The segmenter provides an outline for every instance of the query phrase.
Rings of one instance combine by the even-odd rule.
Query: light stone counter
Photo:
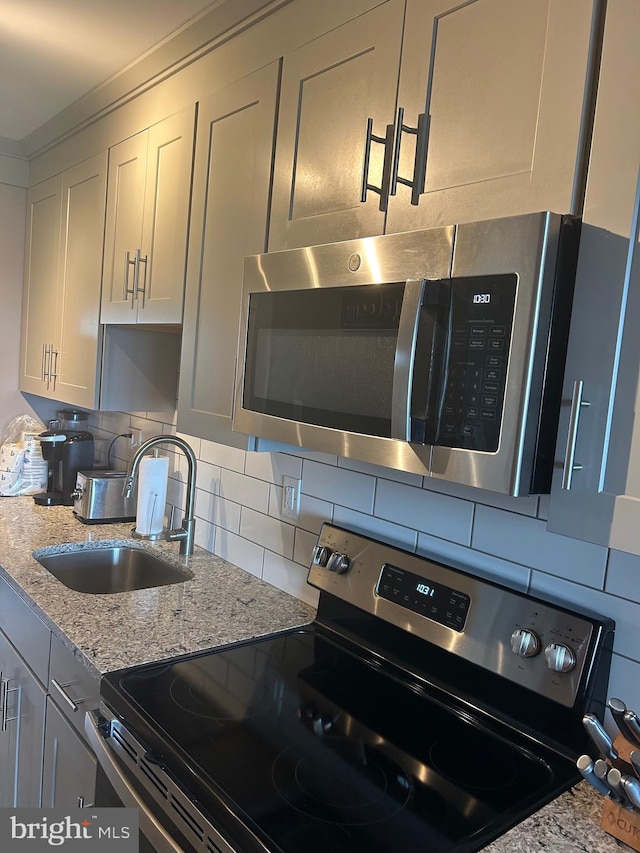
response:
[[[177,543],[143,543],[194,576],[187,583],[112,595],[91,595],[75,592],[62,585],[31,556],[33,550],[68,543],[84,543],[89,546],[110,541],[139,545],[143,544],[130,538],[131,524],[85,525],[75,520],[69,507],[37,508],[30,497],[0,498],[0,573],[80,660],[99,674],[120,668],[197,651],[308,623],[314,618],[314,609],[217,557],[198,548],[191,558],[179,558]],[[602,799],[583,781],[484,849],[486,853],[618,853],[630,850],[599,829]]]
[[[75,518],[70,507],[38,507],[31,497],[0,497],[0,566],[4,577],[62,641],[99,674],[132,665],[159,660],[282,630],[312,621],[316,611],[301,601],[198,547],[192,557],[178,557],[179,543],[149,543],[131,539],[132,523],[118,524],[84,525]],[[118,594],[96,595],[76,592],[63,585],[33,558],[32,553],[36,549],[70,543],[85,543],[92,547],[103,542],[147,547],[192,576],[184,583]]]

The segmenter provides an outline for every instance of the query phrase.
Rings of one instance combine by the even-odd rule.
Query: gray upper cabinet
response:
[[[588,140],[594,66],[599,52],[599,0],[406,0],[390,0],[285,57],[276,156],[270,250],[545,210],[580,214],[583,196],[585,149]]]
[[[180,431],[229,444],[247,447],[247,437],[230,431],[244,256],[265,251],[266,245],[280,62],[276,61],[212,94],[200,103],[196,144],[192,211],[178,405],[177,426]]]
[[[32,188],[28,196],[27,237],[21,356],[20,390],[78,406],[91,408],[97,405],[100,385],[101,336],[99,323],[101,271],[107,172],[107,153],[103,152]]]
[[[101,323],[119,323],[178,324],[182,322],[184,283],[193,144],[194,110],[189,108],[110,148],[101,319]]]
[[[404,14],[404,0],[387,0],[377,7],[286,55],[284,59],[281,100],[277,140],[269,249],[274,250],[383,233],[384,213],[379,210],[380,196],[373,190],[367,190],[365,202],[361,202],[366,132],[370,119],[373,137],[383,138],[394,117]],[[383,180],[384,145],[372,138],[366,183],[380,188]]]
[[[386,231],[398,231],[547,210],[563,213],[581,213],[585,138],[589,132],[589,107],[592,97],[593,63],[597,55],[599,3],[588,0],[473,0],[461,3],[450,0],[409,0],[407,11],[398,101],[406,131],[399,134],[396,120],[396,145],[400,136],[400,154],[392,168],[404,181],[417,179],[417,196],[402,182],[392,183]]]
[[[640,348],[637,326],[640,313],[640,250],[639,246],[640,196],[640,5],[636,0],[608,0],[596,112],[565,379],[563,416],[559,431],[556,472],[549,506],[548,529],[640,555],[640,425],[638,421]]]

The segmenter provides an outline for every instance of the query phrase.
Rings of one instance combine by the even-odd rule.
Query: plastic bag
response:
[[[39,436],[46,429],[43,424],[29,415],[24,414],[14,418],[8,425],[4,433],[0,447],[0,496],[31,495],[47,490],[48,465],[42,454]]]

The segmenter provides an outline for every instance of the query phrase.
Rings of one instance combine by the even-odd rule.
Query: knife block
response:
[[[630,811],[616,804],[611,800],[605,797],[602,811],[601,826],[606,832],[640,853],[640,811]],[[629,753],[637,748],[631,744],[620,734],[614,741],[614,746],[623,762],[630,764]]]

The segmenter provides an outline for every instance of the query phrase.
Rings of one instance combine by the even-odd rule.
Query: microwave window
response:
[[[251,294],[250,300],[247,352],[244,386],[244,406],[251,410],[304,423],[386,437],[390,436],[394,363],[404,284],[394,284]]]

